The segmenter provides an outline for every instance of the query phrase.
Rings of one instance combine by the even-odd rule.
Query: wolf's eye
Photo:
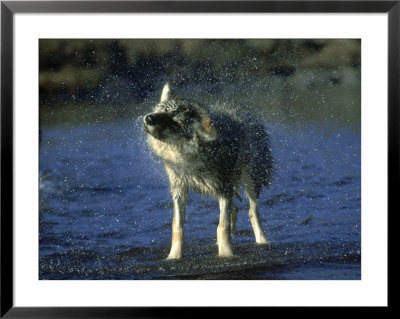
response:
[[[164,108],[165,112],[168,112],[170,109],[171,108],[167,106]]]

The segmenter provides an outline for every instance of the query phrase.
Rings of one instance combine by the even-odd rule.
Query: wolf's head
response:
[[[191,103],[173,94],[168,83],[163,88],[160,101],[155,107],[153,112],[143,117],[143,130],[160,141],[170,144],[180,144],[197,138],[205,142],[209,142],[216,139],[217,133],[211,122],[210,118],[205,110],[199,106]]]

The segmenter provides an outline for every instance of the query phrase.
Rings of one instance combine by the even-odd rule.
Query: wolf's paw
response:
[[[221,257],[230,257],[234,256],[232,249],[230,246],[231,245],[220,245],[219,247],[219,251],[218,256]]]
[[[166,258],[167,260],[176,259],[181,259],[183,254],[183,252],[182,245],[179,243],[177,244],[172,245],[170,252],[167,258]]]
[[[167,258],[165,259],[168,260],[175,260],[180,259],[182,258],[182,254],[169,254]]]
[[[256,244],[261,245],[269,244],[269,242],[265,237],[261,237],[261,238],[256,239]]]

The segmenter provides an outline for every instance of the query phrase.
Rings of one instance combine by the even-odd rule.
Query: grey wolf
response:
[[[233,256],[231,240],[237,217],[237,208],[233,199],[238,194],[238,188],[243,185],[249,201],[249,217],[255,237],[256,243],[261,244],[269,243],[261,227],[257,206],[257,202],[263,185],[269,185],[273,168],[273,161],[269,144],[269,136],[263,124],[256,120],[250,115],[240,117],[226,111],[216,111],[186,100],[174,94],[167,82],[163,88],[160,101],[155,107],[153,112],[143,117],[143,129],[148,135],[148,143],[153,152],[162,159],[169,179],[173,205],[172,242],[168,259],[177,259],[182,257],[184,241],[184,221],[189,188],[206,195],[211,195],[219,200],[220,215],[217,233],[218,255],[223,258]]]

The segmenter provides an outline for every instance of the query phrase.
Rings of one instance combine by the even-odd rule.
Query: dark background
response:
[[[203,99],[214,99],[232,100],[247,103],[244,94],[248,97],[252,95],[250,103],[261,111],[267,105],[276,112],[296,111],[294,118],[322,119],[332,115],[340,119],[356,121],[360,118],[360,89],[361,41],[348,39],[297,39],[293,40],[269,39],[259,40],[249,39],[227,40],[216,39],[182,40],[137,40],[41,39],[39,45],[39,83],[41,124],[87,120],[93,116],[92,120],[99,121],[99,112],[103,119],[130,117],[143,113],[143,104],[154,101],[164,82],[168,81],[176,88],[186,90],[189,96],[199,95]],[[320,111],[320,116],[310,111],[310,104]],[[243,88],[237,97],[238,88]]]

